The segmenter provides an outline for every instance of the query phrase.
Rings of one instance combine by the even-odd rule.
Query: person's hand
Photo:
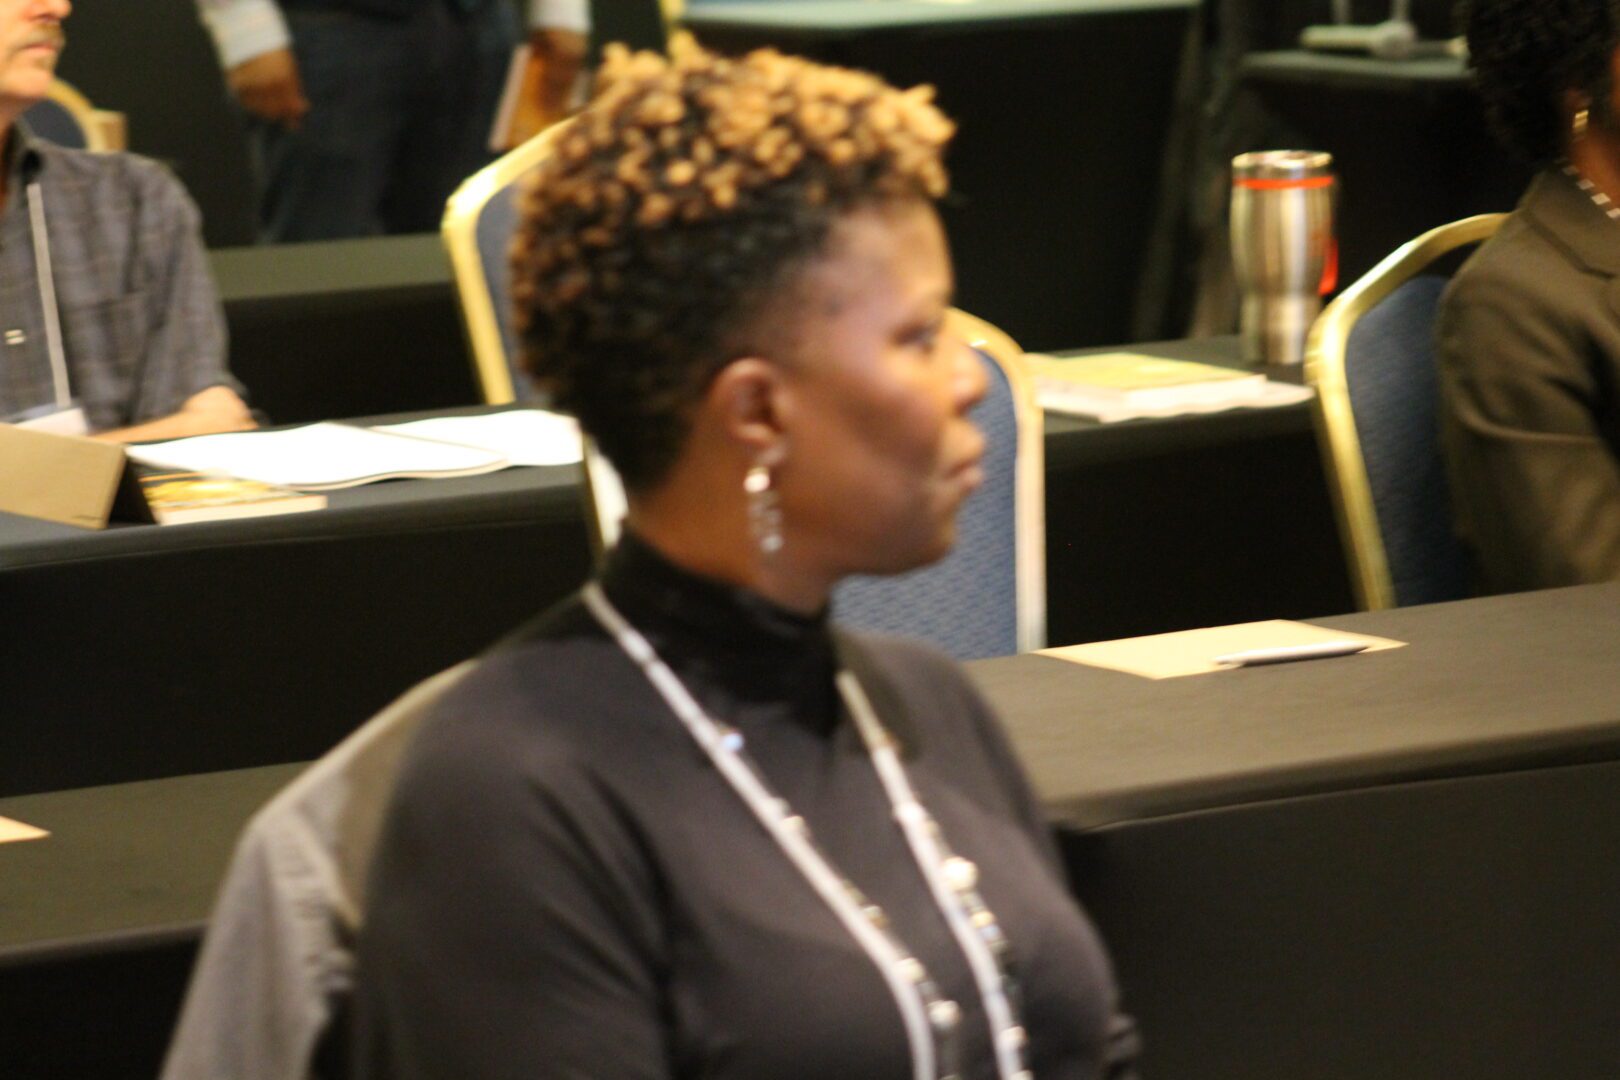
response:
[[[309,109],[309,104],[304,95],[295,59],[290,48],[281,48],[249,58],[227,71],[227,82],[232,92],[247,111],[260,118],[295,130]]]
[[[119,443],[187,437],[198,435],[255,429],[258,425],[247,405],[231,387],[216,384],[193,395],[184,402],[178,411],[167,416],[129,427],[96,433],[92,438],[102,441]]]
[[[531,33],[530,40],[532,55],[541,59],[541,76],[538,91],[540,109],[554,120],[565,116],[571,104],[574,89],[579,79],[587,49],[587,36],[574,30],[546,28],[538,28]]]
[[[567,115],[582,68],[588,41],[584,34],[566,29],[540,28],[531,32],[529,60],[507,130],[503,133],[502,144],[507,149],[517,146]]]

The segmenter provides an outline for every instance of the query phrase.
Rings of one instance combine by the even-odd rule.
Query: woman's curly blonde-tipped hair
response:
[[[869,74],[821,65],[768,50],[728,59],[688,45],[670,57],[609,47],[591,104],[558,136],[555,154],[538,168],[527,192],[512,256],[513,296],[524,367],[560,408],[574,413],[633,489],[655,484],[679,451],[690,409],[725,362],[747,348],[754,321],[791,280],[792,271],[822,248],[836,218],[855,208],[887,200],[938,199],[948,187],[941,154],[955,127],[933,104],[930,86],[900,91]]]

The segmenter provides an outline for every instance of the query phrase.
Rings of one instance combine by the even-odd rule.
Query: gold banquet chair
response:
[[[1472,557],[1453,532],[1448,485],[1439,440],[1435,318],[1447,276],[1433,272],[1439,259],[1492,236],[1506,215],[1488,213],[1434,228],[1397,249],[1329,304],[1312,327],[1306,349],[1306,378],[1316,390],[1314,416],[1355,597],[1362,610],[1374,610],[1461,598],[1472,593]]]
[[[958,513],[956,542],[950,554],[936,564],[898,576],[852,578],[842,583],[835,594],[833,611],[839,623],[858,629],[921,638],[964,660],[1030,651],[1045,647],[1044,419],[1022,364],[1022,351],[1007,334],[985,321],[953,308],[945,330],[969,344],[985,367],[987,394],[970,415],[986,436],[985,482]],[[600,556],[618,537],[626,506],[622,485],[606,458],[589,446],[586,455],[591,531]]]
[[[518,199],[523,179],[550,155],[571,122],[556,123],[467,179],[449,198],[440,233],[448,251],[464,325],[471,350],[475,376],[486,404],[509,404],[531,393],[513,364],[517,350],[510,309],[510,270],[507,256],[519,213]]]
[[[23,117],[34,135],[60,146],[100,152],[122,150],[126,146],[124,117],[121,113],[95,108],[83,94],[71,85],[58,78],[52,81],[47,96],[24,112]]]
[[[524,178],[550,156],[572,121],[565,120],[550,127],[466,180],[449,199],[440,232],[449,254],[461,312],[481,394],[486,404],[506,404],[533,396],[533,389],[515,365],[518,349],[512,322],[508,253],[520,210],[517,201]],[[614,527],[623,513],[622,492],[615,474],[587,442],[584,469],[585,515],[593,546],[600,552],[608,546],[600,530],[601,508],[617,497],[620,509],[609,518]]]
[[[564,118],[465,180],[448,200],[440,231],[448,252],[477,379],[485,403],[505,405],[529,394],[522,375],[513,366],[518,352],[511,324],[508,250],[519,214],[518,199],[523,179],[551,155],[573,121]],[[641,47],[665,47],[684,8],[684,0],[641,0],[633,3],[592,3],[593,37],[628,38]]]

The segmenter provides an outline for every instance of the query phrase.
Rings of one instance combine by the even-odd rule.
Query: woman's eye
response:
[[[940,341],[941,325],[936,323],[918,329],[907,336],[907,344],[922,351],[931,352],[936,350]]]

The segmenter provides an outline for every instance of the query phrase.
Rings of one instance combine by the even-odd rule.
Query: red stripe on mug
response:
[[[1337,286],[1339,273],[1339,247],[1336,238],[1329,236],[1326,241],[1325,248],[1323,273],[1318,285],[1318,295],[1325,297],[1334,291]]]
[[[1306,190],[1330,187],[1334,182],[1334,178],[1330,176],[1299,178],[1244,178],[1234,177],[1234,186],[1252,190]]]

